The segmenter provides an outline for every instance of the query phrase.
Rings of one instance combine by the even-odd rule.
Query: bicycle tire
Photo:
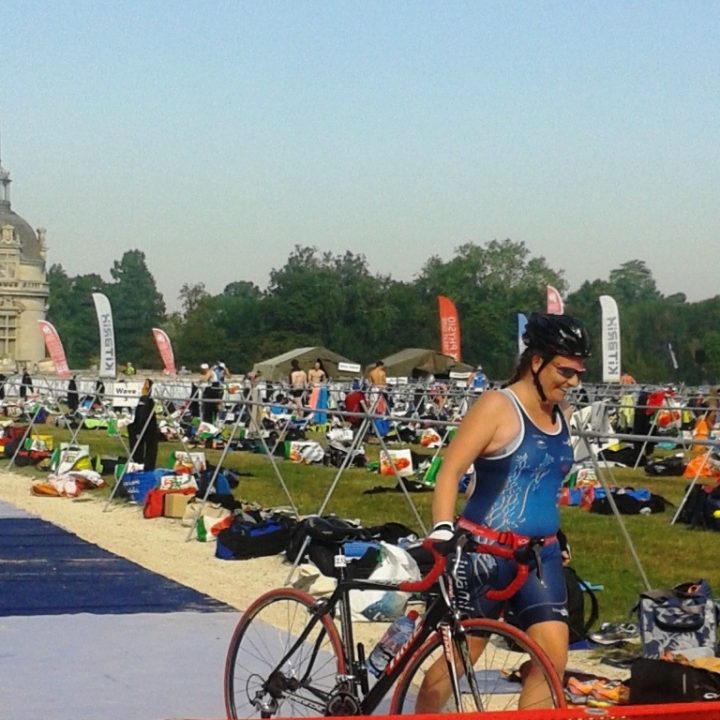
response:
[[[292,589],[275,589],[264,594],[254,601],[243,614],[233,633],[227,653],[224,676],[224,692],[227,717],[233,719],[256,717],[300,717],[324,714],[323,701],[307,687],[285,688],[280,698],[273,698],[266,688],[271,673],[307,625],[317,600],[305,592]],[[326,615],[321,618],[306,640],[287,661],[280,675],[281,679],[304,677],[312,660],[312,690],[330,694],[341,675],[345,673],[345,659],[339,634],[330,616]],[[313,659],[312,652],[317,642],[319,651]]]
[[[460,681],[462,708],[458,709],[451,691],[449,698],[431,711],[442,713],[467,712],[480,712],[488,710],[517,710],[522,686],[519,675],[520,669],[527,660],[534,662],[540,670],[550,692],[551,707],[566,707],[562,685],[549,658],[537,644],[523,632],[506,623],[488,619],[470,619],[461,622],[468,637],[477,638],[486,642],[485,648],[474,664],[474,676],[479,692],[478,703],[473,698],[470,691],[470,684],[464,677]],[[390,714],[414,714],[428,709],[416,708],[421,686],[428,670],[439,659],[444,659],[443,643],[439,633],[435,631],[410,660],[398,681],[392,698]],[[441,672],[444,676],[445,688],[451,688],[447,671],[443,664]],[[428,695],[430,679],[423,690],[426,700],[431,702]],[[458,651],[458,640],[453,644]]]

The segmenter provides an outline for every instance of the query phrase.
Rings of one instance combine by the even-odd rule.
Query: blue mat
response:
[[[234,611],[229,606],[193,589],[167,579],[140,566],[83,540],[77,536],[43,520],[30,516],[20,517],[4,512],[0,520],[0,616],[54,615],[73,613],[112,614],[145,613],[161,613],[185,611],[205,612]],[[178,552],[182,552],[182,543],[178,543]]]

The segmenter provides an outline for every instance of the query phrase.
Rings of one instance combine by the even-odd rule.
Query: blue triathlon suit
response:
[[[509,389],[499,390],[512,402],[520,421],[520,433],[510,444],[492,456],[477,458],[474,464],[476,477],[474,489],[461,515],[473,522],[498,531],[510,531],[526,537],[553,537],[559,529],[558,497],[562,483],[574,462],[569,430],[563,413],[557,410],[556,430],[549,433],[538,428],[528,416],[518,398]],[[523,629],[542,621],[568,619],[566,590],[559,542],[549,542],[540,549],[542,564],[542,580],[538,579],[533,562],[526,582],[509,601],[491,601],[482,596],[486,589],[506,587],[516,575],[516,562],[481,553],[468,554],[459,568],[456,590],[459,604],[473,616],[497,618],[507,603]]]

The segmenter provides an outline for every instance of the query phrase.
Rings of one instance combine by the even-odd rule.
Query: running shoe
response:
[[[589,635],[589,639],[596,643],[604,645],[612,645],[635,639],[639,637],[639,632],[637,626],[631,623],[622,623],[618,624],[612,623],[603,623],[600,627],[598,631]]]

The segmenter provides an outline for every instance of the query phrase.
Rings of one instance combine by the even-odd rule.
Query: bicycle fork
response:
[[[483,703],[475,674],[474,665],[476,659],[473,655],[474,649],[470,647],[466,633],[462,625],[458,623],[454,628],[444,622],[438,629],[442,639],[445,660],[451,684],[452,691],[458,713],[464,711],[460,682],[464,676],[468,684],[474,705],[470,710],[478,712],[484,711]]]
[[[445,660],[457,711],[463,712],[462,694],[460,688],[460,680],[463,674],[469,686],[473,698],[475,711],[480,712],[484,710],[474,670],[475,659],[469,646],[467,635],[460,621],[460,617],[457,610],[452,610],[452,625],[448,622],[443,622],[438,625],[438,631],[442,640]],[[440,582],[441,592],[449,608],[453,608],[454,585]],[[456,579],[461,556],[459,547],[457,548],[451,573],[452,577]],[[457,657],[456,644],[459,651],[459,664]],[[461,668],[461,674],[458,676],[458,664]]]

